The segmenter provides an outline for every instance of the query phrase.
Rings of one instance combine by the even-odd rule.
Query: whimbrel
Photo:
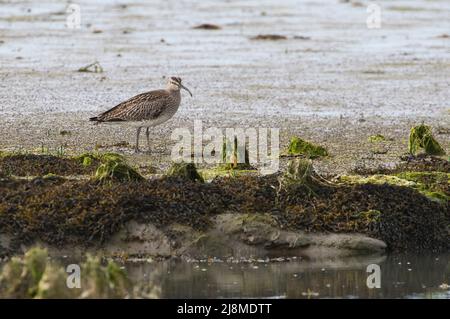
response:
[[[180,77],[170,77],[167,83],[166,89],[146,92],[135,96],[128,100],[121,103],[107,111],[95,117],[90,118],[90,121],[95,121],[98,123],[124,123],[137,127],[135,152],[139,152],[139,136],[142,128],[146,126],[146,137],[149,150],[150,150],[149,131],[150,127],[154,127],[167,121],[177,112],[181,101],[180,89],[185,89],[192,97],[192,94],[189,89],[182,85]]]

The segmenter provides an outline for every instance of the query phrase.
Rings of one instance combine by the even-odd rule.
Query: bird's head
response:
[[[181,83],[182,81],[180,77],[170,77],[167,84],[167,89],[170,91],[178,91],[181,89],[183,89],[187,91],[191,96],[192,98],[192,94],[188,88],[187,88]]]

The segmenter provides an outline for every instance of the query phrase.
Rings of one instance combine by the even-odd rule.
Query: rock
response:
[[[143,255],[148,255],[162,257],[167,257],[172,255],[170,242],[168,238],[162,230],[158,229],[152,224],[147,224],[139,223],[133,220],[125,224],[122,230],[112,237],[104,247],[105,251],[112,254]]]
[[[222,241],[230,245],[234,244],[233,251],[233,255],[243,255],[236,250],[239,248],[244,249],[242,244],[255,247],[252,251],[260,257],[291,254],[306,255],[310,258],[315,258],[314,254],[330,256],[370,254],[383,252],[386,248],[386,244],[380,240],[357,234],[337,234],[307,233],[299,231],[291,231],[280,229],[276,220],[271,215],[233,214],[220,214],[215,219],[215,229],[217,230],[213,238],[217,242],[218,238],[222,237]],[[203,238],[204,246],[207,239]]]
[[[330,247],[338,249],[346,249],[351,250],[356,252],[354,253],[365,253],[363,252],[371,253],[384,251],[387,247],[383,241],[365,236],[360,234],[319,234],[317,235],[310,235],[314,241],[316,246],[323,246]]]
[[[304,257],[311,259],[378,254],[383,253],[387,246],[383,241],[358,234],[307,233],[302,231],[286,230],[281,228],[277,220],[271,214],[248,214],[224,213],[214,217],[212,227],[205,231],[198,231],[189,226],[178,224],[173,224],[164,228],[159,228],[150,223],[140,223],[134,220],[127,222],[120,231],[104,244],[87,250],[92,253],[101,252],[108,256],[145,257],[183,257],[189,259],[245,259],[260,258],[262,259],[293,256]],[[50,255],[60,255],[67,254],[67,247],[59,250],[54,247],[47,247]],[[81,247],[71,247],[73,253],[80,251]],[[30,267],[36,270],[40,267]],[[38,271],[38,276],[43,271]]]

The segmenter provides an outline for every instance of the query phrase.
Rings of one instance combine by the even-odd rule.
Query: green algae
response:
[[[437,142],[433,136],[432,132],[431,127],[423,124],[411,128],[408,145],[409,152],[413,155],[417,155],[421,149],[428,155],[436,155],[438,156],[446,154],[444,150],[441,145]]]
[[[365,177],[358,175],[345,175],[338,178],[340,182],[351,184],[373,184],[380,185],[385,184],[413,188],[430,199],[445,203],[450,200],[449,189],[450,174],[441,172],[402,172],[395,175],[389,175],[377,174]]]
[[[46,249],[36,247],[28,250],[22,258],[14,257],[2,267],[0,274],[0,297],[5,298],[124,298],[133,296],[131,289],[131,283],[128,278],[126,272],[119,267],[115,262],[109,261],[106,265],[102,265],[100,258],[88,255],[85,261],[80,264],[80,288],[72,289],[67,286],[68,274],[62,265],[49,259],[48,253]]]
[[[399,177],[410,181],[412,181],[418,183],[424,183],[428,184],[439,183],[450,183],[450,173],[438,172],[418,172],[412,171],[414,172],[402,172],[395,175]]]
[[[312,162],[309,160],[299,159],[297,160],[293,160],[289,161],[286,171],[283,176],[286,181],[290,183],[301,184],[312,184],[312,177],[314,172]]]
[[[73,158],[80,163],[85,167],[88,167],[92,165],[100,162],[101,163],[105,163],[109,161],[120,162],[125,162],[125,160],[123,156],[119,154],[111,152],[103,153],[91,153],[87,152],[89,153],[84,153]]]
[[[319,145],[314,144],[297,137],[293,137],[290,141],[288,148],[288,155],[297,156],[301,155],[311,159],[314,159],[320,157],[324,157],[329,155],[327,150],[323,147]]]
[[[144,179],[136,170],[127,164],[123,162],[119,162],[110,160],[105,162],[101,164],[97,169],[94,176],[94,180],[101,182],[114,181],[118,181],[122,182],[127,181],[140,181]]]
[[[306,190],[307,195],[316,195],[316,191],[333,185],[328,181],[315,172],[313,165],[312,160],[308,159],[298,158],[299,159],[290,160],[286,170],[278,179],[279,183],[278,194],[279,195],[283,192],[295,192],[301,188]],[[277,202],[279,199],[277,195]]]
[[[78,69],[77,72],[96,73],[103,73],[104,70],[98,61],[96,61],[92,63]]]
[[[191,163],[187,163],[181,162],[183,163],[173,163],[167,173],[167,176],[180,178],[189,180],[194,181],[204,182],[204,180],[197,170],[195,164]]]
[[[106,153],[85,153],[75,157],[76,160],[84,167],[90,167],[95,164],[99,164],[94,175],[94,179],[101,182],[110,181],[134,181],[143,180],[143,177],[136,170],[126,163],[124,156],[116,153],[108,152]]]
[[[79,158],[81,162],[81,163],[84,167],[88,167],[92,165],[95,159],[93,156],[87,155],[81,155]]]
[[[385,136],[381,134],[377,134],[375,135],[369,136],[368,141],[372,143],[376,143],[385,141],[387,140]]]
[[[419,190],[428,197],[445,203],[446,202],[450,201],[450,173],[440,172],[402,172],[395,175],[409,181],[415,182],[417,185]]]
[[[403,179],[396,176],[379,174],[375,174],[367,177],[356,175],[347,175],[339,176],[338,181],[345,183],[352,184],[374,184],[378,185],[387,184],[391,185],[408,187],[412,187],[417,186],[415,182]]]

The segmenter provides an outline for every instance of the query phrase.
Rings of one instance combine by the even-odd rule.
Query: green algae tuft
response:
[[[329,155],[328,151],[323,147],[319,145],[314,144],[297,137],[293,137],[289,144],[288,151],[288,155],[295,156],[300,156],[298,155],[304,156],[308,158],[313,159],[320,157],[324,157]]]
[[[70,281],[69,274],[64,267],[57,262],[52,261],[49,257],[46,249],[36,247],[28,250],[23,257],[14,257],[1,268],[0,275],[0,297],[5,298],[35,298],[39,299],[48,298],[125,298],[134,296],[131,283],[125,271],[120,268],[116,263],[110,261],[104,266],[99,258],[88,255],[78,268],[80,274],[78,284],[76,280]],[[75,287],[68,288],[69,281]]]
[[[369,136],[368,141],[372,143],[376,143],[385,141],[387,140],[385,136],[381,134],[377,134],[375,135]]]
[[[133,168],[127,164],[123,162],[110,160],[103,163],[98,167],[96,171],[94,176],[94,180],[101,182],[114,181],[122,181],[120,182],[129,181],[140,181],[144,179],[142,175],[141,175]]]
[[[409,139],[408,147],[409,151],[412,155],[417,155],[421,149],[428,155],[436,155],[438,156],[446,154],[444,150],[441,145],[437,142],[433,136],[432,132],[431,127],[423,124],[411,128]]]

